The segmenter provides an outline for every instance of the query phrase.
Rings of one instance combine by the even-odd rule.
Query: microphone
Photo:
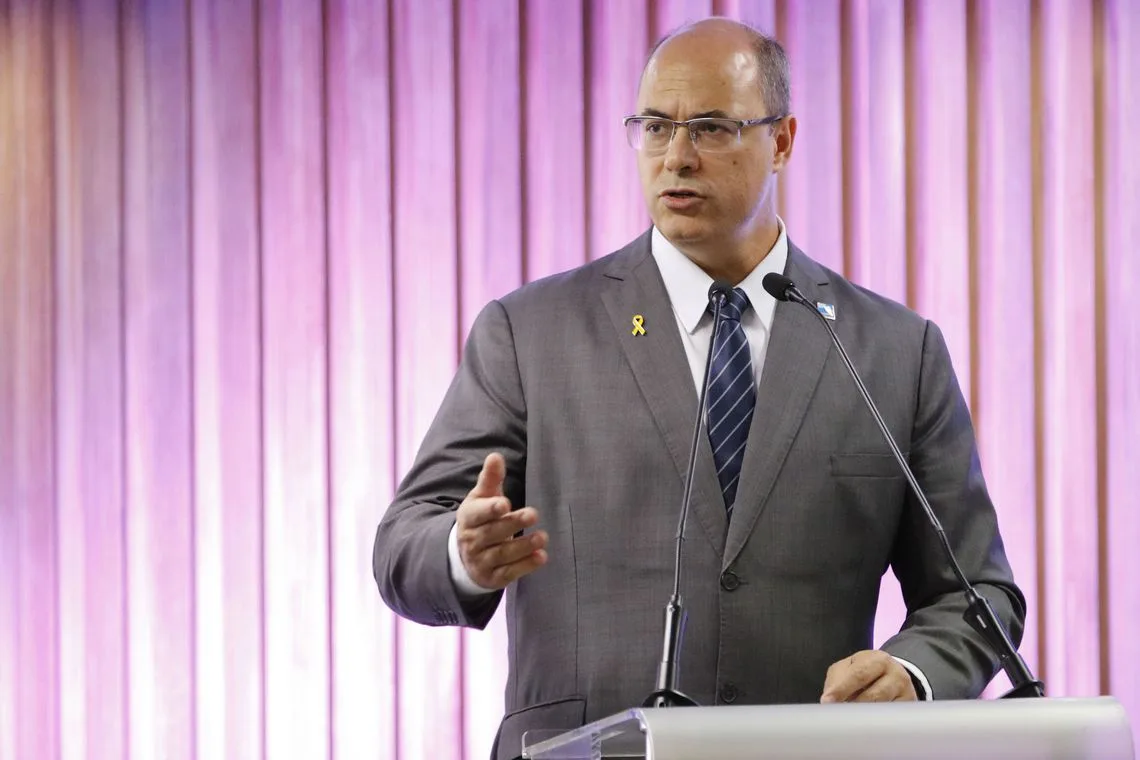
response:
[[[778,301],[789,301],[805,306],[816,316],[828,331],[834,344],[913,492],[922,506],[928,521],[938,536],[945,556],[955,575],[968,603],[962,618],[981,636],[996,655],[1013,688],[1001,698],[1044,697],[1044,683],[1035,678],[1022,657],[1013,645],[1008,633],[987,599],[979,594],[965,575],[949,543],[942,525],[894,439],[840,340],[829,322],[786,275],[770,273],[763,278],[763,288]]]
[[[682,549],[686,524],[690,503],[700,433],[706,425],[705,398],[710,379],[712,354],[720,324],[720,315],[722,308],[734,286],[724,281],[715,281],[709,289],[709,298],[713,311],[714,332],[710,342],[699,397],[697,416],[692,438],[677,531],[673,589],[670,599],[665,607],[664,636],[662,656],[659,664],[655,690],[643,701],[643,707],[697,706],[697,701],[677,690],[678,666],[686,616],[684,612],[680,591],[682,572]]]

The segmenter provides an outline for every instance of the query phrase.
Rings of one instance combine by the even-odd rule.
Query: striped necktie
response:
[[[754,408],[756,394],[749,347],[741,322],[741,316],[750,304],[745,291],[736,288],[722,305],[719,324],[715,332],[710,380],[706,402],[708,433],[724,501],[731,518],[744,452]]]

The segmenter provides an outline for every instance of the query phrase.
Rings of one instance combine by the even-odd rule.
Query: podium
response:
[[[630,709],[571,731],[528,731],[523,738],[522,757],[528,760],[602,760],[606,758],[644,758],[648,760],[735,760],[833,758],[868,760],[966,759],[978,760],[1134,760],[1133,741],[1128,717],[1118,701],[1110,697],[1079,699],[1065,698],[803,705],[735,706]]]

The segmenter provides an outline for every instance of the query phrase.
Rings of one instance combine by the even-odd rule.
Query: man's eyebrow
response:
[[[692,115],[690,119],[701,118],[730,118],[726,112],[719,109],[708,111]],[[670,115],[656,109],[650,108],[646,108],[641,111],[641,115],[650,117],[666,119],[673,119]]]

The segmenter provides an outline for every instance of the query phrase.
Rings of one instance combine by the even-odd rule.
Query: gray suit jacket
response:
[[[496,756],[518,756],[522,732],[534,728],[571,728],[640,703],[653,688],[674,564],[674,539],[697,397],[674,317],[646,233],[622,250],[576,270],[531,284],[486,307],[472,328],[460,367],[410,472],[377,530],[373,567],[382,597],[400,616],[429,625],[485,626],[503,593],[462,604],[449,577],[447,543],[456,508],[474,484],[486,453],[500,451],[507,461],[507,495],[515,506],[534,505],[550,538],[548,564],[506,590],[509,672]],[[962,619],[964,599],[922,514],[822,326],[802,306],[777,305],[732,519],[728,522],[706,436],[701,441],[684,556],[683,597],[688,615],[681,662],[680,687],[703,704],[818,701],[829,664],[870,646],[881,577],[890,565],[900,580],[908,611],[905,627],[882,648],[922,668],[937,699],[976,697],[996,671],[996,661]],[[1013,581],[979,465],[972,425],[939,328],[905,308],[851,284],[790,246],[787,273],[809,298],[836,305],[835,327],[935,508],[965,570],[1020,642],[1025,601]],[[646,335],[633,335],[634,314],[643,315]]]

